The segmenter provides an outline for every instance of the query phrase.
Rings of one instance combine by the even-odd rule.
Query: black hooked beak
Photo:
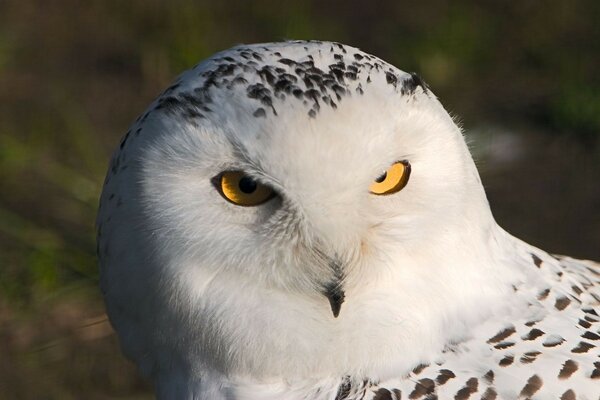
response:
[[[341,306],[345,299],[345,295],[343,287],[344,274],[341,262],[337,259],[331,259],[329,262],[329,266],[333,273],[333,279],[324,285],[323,289],[323,293],[329,301],[334,318],[337,318],[341,310]]]

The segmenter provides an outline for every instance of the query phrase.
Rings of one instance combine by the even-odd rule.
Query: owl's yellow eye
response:
[[[385,172],[372,183],[369,189],[371,193],[378,195],[387,195],[395,193],[399,191],[405,187],[409,179],[411,170],[409,161],[398,161],[390,166]]]
[[[258,182],[243,172],[241,171],[225,171],[217,179],[216,185],[224,198],[234,204],[242,206],[256,206],[265,202],[274,197],[275,193],[271,188]]]

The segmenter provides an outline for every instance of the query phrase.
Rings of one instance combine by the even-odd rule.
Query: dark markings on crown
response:
[[[433,393],[435,389],[435,382],[431,379],[425,378],[417,381],[415,384],[414,390],[409,394],[409,399],[417,399],[422,397]]]
[[[541,378],[537,375],[532,375],[528,380],[526,384],[523,388],[520,393],[520,397],[523,397],[528,398],[532,396],[543,386],[543,382]]]
[[[409,78],[403,80],[402,84],[401,93],[403,95],[410,95],[414,94],[417,87],[421,87],[424,93],[428,93],[428,86],[417,73],[411,72]]]
[[[501,350],[508,348],[509,348],[515,345],[515,343],[513,342],[502,342],[494,346],[494,348]]]
[[[575,392],[571,389],[569,389],[563,393],[560,398],[560,400],[576,400],[576,397]]]
[[[527,334],[522,336],[522,339],[526,341],[529,341],[534,340],[541,336],[545,334],[545,332],[537,328],[532,328]]]
[[[478,388],[478,382],[477,378],[473,377],[466,382],[466,383],[464,387],[459,390],[454,398],[456,400],[465,400],[469,398],[471,394],[477,392]]]
[[[260,50],[250,47],[240,47],[232,51],[233,56],[229,55],[208,59],[213,65],[199,74],[204,80],[201,85],[186,93],[175,93],[177,89],[182,90],[179,81],[165,90],[158,101],[155,110],[162,110],[168,113],[181,115],[193,125],[196,119],[205,117],[205,113],[199,110],[201,104],[212,103],[212,92],[215,88],[231,90],[239,86],[246,86],[247,97],[259,101],[266,111],[271,109],[276,116],[275,99],[286,100],[289,95],[297,99],[308,98],[313,102],[308,104],[308,116],[312,118],[316,117],[320,109],[319,99],[328,98],[323,103],[336,110],[339,101],[351,93],[364,94],[365,88],[361,82],[371,83],[371,73],[384,73],[386,82],[394,87],[402,95],[413,95],[419,86],[424,94],[428,94],[428,88],[424,81],[416,74],[400,75],[391,67],[374,57],[364,54],[355,53],[348,57],[346,47],[338,43],[330,45],[333,61],[323,69],[317,67],[311,54],[298,59],[282,56],[280,52],[264,47]],[[277,59],[271,64],[261,65],[264,61],[260,52],[264,52]],[[261,81],[248,85],[252,77],[258,77]],[[267,114],[253,112],[255,117],[264,118]]]
[[[435,380],[438,385],[443,385],[449,381],[451,379],[456,377],[456,376],[451,370],[445,369],[441,369],[438,375]]]
[[[393,400],[391,393],[388,389],[383,388],[379,388],[381,389],[378,389],[373,398],[373,400]]]
[[[532,253],[531,254],[532,258],[535,265],[539,268],[541,268],[542,260],[536,255]]]
[[[516,332],[516,330],[514,326],[510,326],[502,330],[495,335],[486,342],[491,343],[498,343],[504,340]]]
[[[564,297],[564,296],[556,299],[555,306],[556,309],[560,311],[564,310],[571,302],[571,301],[568,297]]]
[[[578,363],[573,360],[567,360],[563,365],[562,369],[559,371],[558,378],[561,379],[567,379],[571,377],[578,369]]]
[[[520,359],[520,362],[524,364],[527,364],[532,363],[536,360],[537,356],[541,354],[541,352],[537,351],[530,351],[532,352],[527,352],[522,355]]]
[[[574,353],[585,353],[589,351],[591,349],[597,346],[594,346],[596,345],[586,342],[580,341],[578,345],[575,348],[571,349],[571,352]]]
[[[581,295],[583,291],[578,286],[574,285],[573,284],[572,289],[577,295]]]
[[[514,361],[514,356],[510,355],[507,355],[499,361],[499,366],[504,367],[511,365]]]

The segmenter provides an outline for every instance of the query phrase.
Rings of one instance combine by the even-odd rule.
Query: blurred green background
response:
[[[109,155],[130,123],[176,75],[211,54],[236,44],[287,39],[324,39],[347,43],[379,56],[405,70],[421,74],[452,114],[460,118],[477,160],[494,213],[501,225],[512,233],[548,251],[600,260],[600,1],[450,1],[422,0],[417,2],[301,1],[150,1],[0,0],[0,399],[54,399],[151,398],[149,385],[138,378],[133,367],[121,357],[116,340],[104,314],[97,284],[93,219]]]

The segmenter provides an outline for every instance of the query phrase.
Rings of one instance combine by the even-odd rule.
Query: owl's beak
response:
[[[330,259],[329,266],[333,273],[333,279],[323,286],[323,293],[329,301],[334,318],[338,318],[341,308],[341,306],[345,299],[345,295],[343,287],[343,282],[344,276],[341,262],[337,259]]]

